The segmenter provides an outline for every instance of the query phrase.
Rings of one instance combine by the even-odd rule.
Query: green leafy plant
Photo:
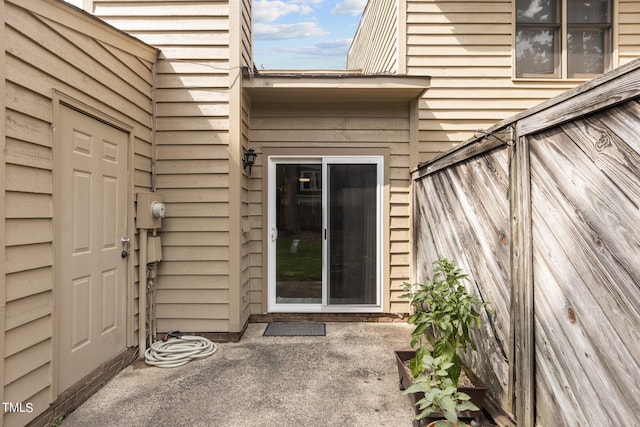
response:
[[[458,420],[458,413],[463,411],[480,409],[470,401],[470,397],[466,394],[458,390],[449,377],[448,370],[451,366],[452,362],[445,361],[443,357],[432,357],[425,354],[423,362],[426,368],[425,373],[417,378],[414,384],[407,389],[404,393],[415,393],[420,392],[424,393],[424,397],[416,402],[420,412],[414,417],[419,420],[427,417],[436,412],[441,412],[447,421],[437,421],[436,427],[454,426],[463,427],[467,424]]]
[[[424,362],[429,354],[446,362],[448,376],[456,389],[461,371],[462,363],[458,351],[466,352],[468,348],[477,349],[471,335],[471,330],[481,327],[481,309],[487,309],[488,304],[468,292],[463,282],[468,279],[468,275],[464,274],[454,261],[443,257],[434,262],[434,279],[422,284],[403,283],[403,288],[406,293],[402,297],[409,298],[413,313],[408,319],[408,323],[416,326],[411,334],[411,347],[419,346],[416,351],[416,357],[410,361],[410,367],[414,377],[421,375],[426,369]]]

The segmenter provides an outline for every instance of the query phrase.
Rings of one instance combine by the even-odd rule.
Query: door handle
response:
[[[128,247],[131,241],[132,240],[128,237],[124,236],[121,239],[121,243],[123,247],[123,249],[121,253],[121,257],[124,259],[128,257],[129,254]]]
[[[277,228],[273,227],[271,230],[271,237],[272,241],[276,241],[278,237],[278,232]]]

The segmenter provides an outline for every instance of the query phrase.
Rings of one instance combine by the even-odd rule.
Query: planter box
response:
[[[459,387],[459,391],[463,392],[470,396],[472,403],[482,410],[486,393],[488,387],[471,372],[467,367],[463,365],[463,369],[475,387]],[[398,369],[400,388],[402,390],[409,388],[413,383],[414,378],[409,370],[405,367],[405,363],[415,357],[415,351],[395,351],[396,360],[398,365]],[[424,397],[424,393],[419,392],[409,394],[416,416],[420,412],[415,403]],[[465,411],[464,413],[460,413],[458,417],[467,418],[474,418],[482,411]],[[442,413],[433,413],[431,417],[442,417]]]

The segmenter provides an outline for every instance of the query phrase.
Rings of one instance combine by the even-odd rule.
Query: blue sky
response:
[[[366,0],[253,0],[254,36],[254,61],[258,69],[345,69],[347,52],[358,25]]]
[[[254,38],[254,61],[257,69],[345,69],[347,52],[358,25],[366,0],[253,0]],[[82,0],[66,0],[80,7]]]

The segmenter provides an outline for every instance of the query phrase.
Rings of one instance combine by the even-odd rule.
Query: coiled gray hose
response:
[[[145,362],[150,365],[161,367],[177,367],[185,364],[192,360],[208,357],[217,351],[217,346],[211,341],[204,337],[184,335],[179,338],[173,337],[166,341],[159,341],[152,344],[145,352]]]

